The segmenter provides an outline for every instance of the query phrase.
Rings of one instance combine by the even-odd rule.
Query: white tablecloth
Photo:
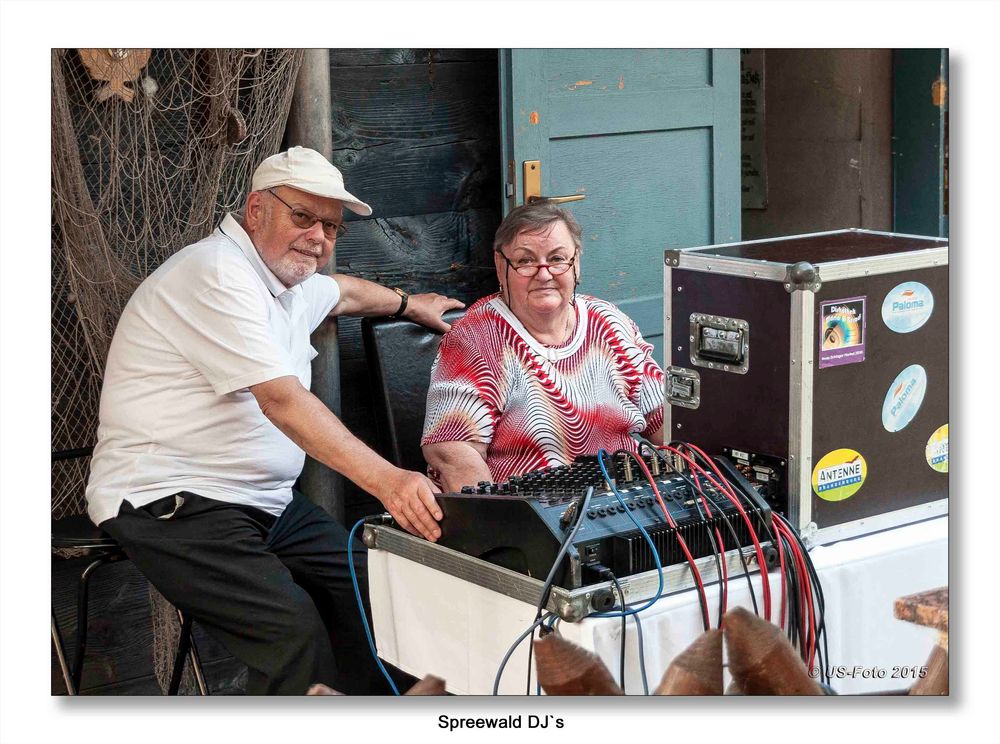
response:
[[[891,679],[893,667],[924,665],[936,638],[936,632],[894,619],[893,602],[897,597],[947,585],[947,516],[815,549],[811,553],[825,593],[829,656],[828,665],[846,668],[849,674],[831,682],[840,694],[906,688],[913,680]],[[448,691],[459,694],[491,694],[498,665],[512,642],[533,622],[535,607],[378,549],[369,553],[369,580],[377,647],[381,658],[418,677],[431,673],[446,680]],[[644,657],[650,689],[654,689],[671,660],[703,631],[696,592],[686,591],[664,597],[641,615]],[[560,623],[561,634],[600,655],[617,679],[621,647],[621,620],[616,618],[588,618],[579,623]],[[500,694],[525,694],[528,641],[524,641],[508,663],[500,687]],[[635,623],[629,619],[626,630],[626,692],[642,694]],[[730,578],[729,606],[751,606],[743,573]],[[772,615],[777,618],[780,584],[775,571],[771,571]],[[718,585],[707,588],[714,627],[716,621]],[[884,670],[886,677],[862,676],[862,670]],[[757,601],[761,603],[760,576],[753,577]]]

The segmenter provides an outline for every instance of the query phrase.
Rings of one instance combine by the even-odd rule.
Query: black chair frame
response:
[[[52,558],[64,560],[80,557],[94,558],[82,571],[77,588],[77,607],[75,647],[72,660],[68,661],[64,642],[53,607],[51,621],[51,636],[68,695],[74,696],[79,694],[87,643],[90,580],[100,567],[122,560],[128,560],[128,556],[116,541],[93,524],[86,515],[77,515],[57,520],[52,519]],[[174,661],[168,695],[178,694],[186,658],[190,659],[192,670],[200,695],[207,695],[208,691],[196,646],[192,634],[192,618],[184,616],[180,610],[176,610],[181,624],[180,638]],[[91,456],[92,447],[52,452],[52,462]]]
[[[398,467],[422,472],[426,467],[420,445],[431,370],[443,335],[404,319],[378,318],[365,318],[362,322],[362,336],[371,386],[379,443],[379,452]],[[444,319],[453,324],[465,315],[464,309],[445,312]]]

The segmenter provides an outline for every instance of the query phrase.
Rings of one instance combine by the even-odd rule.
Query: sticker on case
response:
[[[924,368],[916,363],[907,367],[895,377],[885,396],[882,408],[882,422],[885,429],[890,432],[897,432],[905,428],[914,418],[919,410],[925,395],[927,386],[927,377]]]
[[[862,487],[867,476],[867,465],[863,456],[853,449],[841,448],[830,452],[823,456],[815,466],[812,476],[812,489],[820,499],[833,502],[844,500],[852,496]]]
[[[927,443],[925,450],[925,456],[929,466],[936,471],[942,473],[948,473],[949,467],[949,457],[948,424],[945,424],[934,431]]]
[[[824,368],[861,362],[865,360],[866,297],[856,297],[820,303],[820,335],[819,368]]]
[[[934,308],[934,296],[928,287],[920,282],[908,281],[898,285],[889,292],[883,302],[881,312],[883,320],[888,328],[897,333],[910,333],[922,327],[929,320]]]

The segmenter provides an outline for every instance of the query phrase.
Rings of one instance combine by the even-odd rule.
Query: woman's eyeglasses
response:
[[[547,269],[550,275],[557,276],[564,274],[574,265],[576,257],[576,253],[572,258],[567,260],[558,258],[549,263],[522,262],[520,261],[516,263],[512,261],[504,254],[501,251],[500,254],[511,268],[520,275],[526,277],[534,277],[543,267]]]
[[[298,227],[302,229],[311,229],[317,222],[321,222],[323,231],[327,239],[334,240],[343,236],[346,232],[346,226],[342,223],[339,224],[328,220],[322,220],[315,215],[305,210],[291,206],[269,188],[265,190],[289,209],[292,222]]]

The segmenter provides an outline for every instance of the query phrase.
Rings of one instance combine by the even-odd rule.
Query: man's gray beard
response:
[[[316,273],[316,268],[308,269],[300,265],[292,258],[286,254],[286,256],[268,267],[272,272],[285,286],[290,288],[303,282],[311,276]]]

